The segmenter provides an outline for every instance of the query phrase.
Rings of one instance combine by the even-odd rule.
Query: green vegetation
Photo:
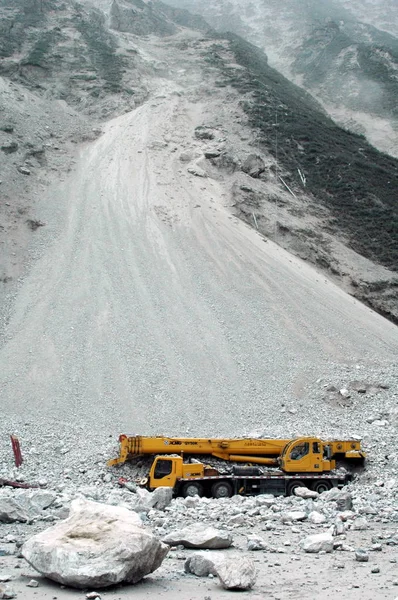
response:
[[[46,57],[57,42],[60,35],[58,31],[51,30],[47,31],[41,32],[39,39],[34,43],[33,47],[29,53],[26,59],[23,60],[21,64],[26,65],[38,66],[39,67],[46,68]]]
[[[260,50],[233,34],[219,36],[228,38],[237,62],[248,70],[238,71],[225,65],[215,47],[209,50],[208,59],[223,72],[222,83],[234,86],[242,95],[241,105],[249,117],[252,127],[258,129],[260,142],[288,172],[286,179],[290,187],[299,190],[301,185],[297,169],[305,173],[307,180],[306,193],[311,192],[318,202],[328,208],[332,215],[330,230],[344,232],[354,250],[374,261],[398,271],[398,160],[379,152],[365,141],[364,137],[346,131],[339,127],[328,117],[311,97],[268,66],[265,56]]]
[[[117,46],[115,39],[106,29],[103,16],[97,11],[93,10],[86,14],[81,6],[76,3],[75,8],[74,22],[77,29],[80,33],[87,47],[87,51],[91,62],[98,74],[106,83],[105,87],[109,91],[118,93],[121,89],[124,62],[122,58],[116,54]]]

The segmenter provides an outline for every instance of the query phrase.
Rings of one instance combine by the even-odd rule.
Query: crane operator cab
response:
[[[298,440],[294,440],[287,444],[284,449],[280,458],[280,467],[283,471],[288,472],[302,473],[309,472],[327,472],[335,468],[335,461],[331,459],[331,447],[315,438],[303,438]]]

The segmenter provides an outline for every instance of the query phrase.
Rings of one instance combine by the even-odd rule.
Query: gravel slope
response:
[[[240,435],[267,421],[275,406],[294,399],[306,383],[352,364],[393,369],[398,353],[398,329],[342,291],[309,267],[228,214],[223,186],[214,179],[192,176],[180,158],[180,152],[191,145],[195,126],[202,124],[202,104],[189,100],[189,95],[169,84],[151,101],[131,113],[109,122],[101,138],[82,149],[75,172],[48,192],[56,202],[43,201],[40,216],[49,226],[38,234],[37,259],[20,288],[0,354],[0,379],[3,413],[78,422],[116,433],[122,429],[143,434]],[[303,414],[312,415],[311,398],[303,398]]]

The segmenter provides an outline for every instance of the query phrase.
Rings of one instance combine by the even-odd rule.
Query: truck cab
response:
[[[149,475],[149,488],[154,489],[165,486],[175,488],[178,479],[185,478],[202,478],[204,475],[204,465],[200,463],[183,463],[183,458],[179,456],[158,456],[155,459],[151,467]]]
[[[335,460],[331,460],[331,449],[329,445],[325,444],[318,439],[314,438],[303,438],[298,440],[294,440],[287,444],[283,451],[279,460],[279,465],[282,470],[287,473],[316,473],[329,472],[335,468],[336,464]]]

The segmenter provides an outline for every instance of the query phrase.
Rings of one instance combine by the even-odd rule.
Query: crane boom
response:
[[[258,439],[252,438],[232,439],[224,438],[220,439],[210,438],[175,438],[159,436],[152,437],[140,436],[128,436],[123,434],[119,437],[120,447],[119,457],[108,461],[108,466],[122,464],[131,458],[144,455],[176,454],[181,455],[208,455],[228,461],[241,462],[249,462],[270,465],[277,465],[279,457],[283,456],[287,449],[292,450],[292,445],[299,448],[300,444],[318,444],[318,448],[312,445],[313,451],[320,457],[327,452],[329,460],[337,456],[349,459],[363,459],[366,455],[362,452],[360,441],[354,440],[335,440],[324,442],[315,438],[281,439]]]

